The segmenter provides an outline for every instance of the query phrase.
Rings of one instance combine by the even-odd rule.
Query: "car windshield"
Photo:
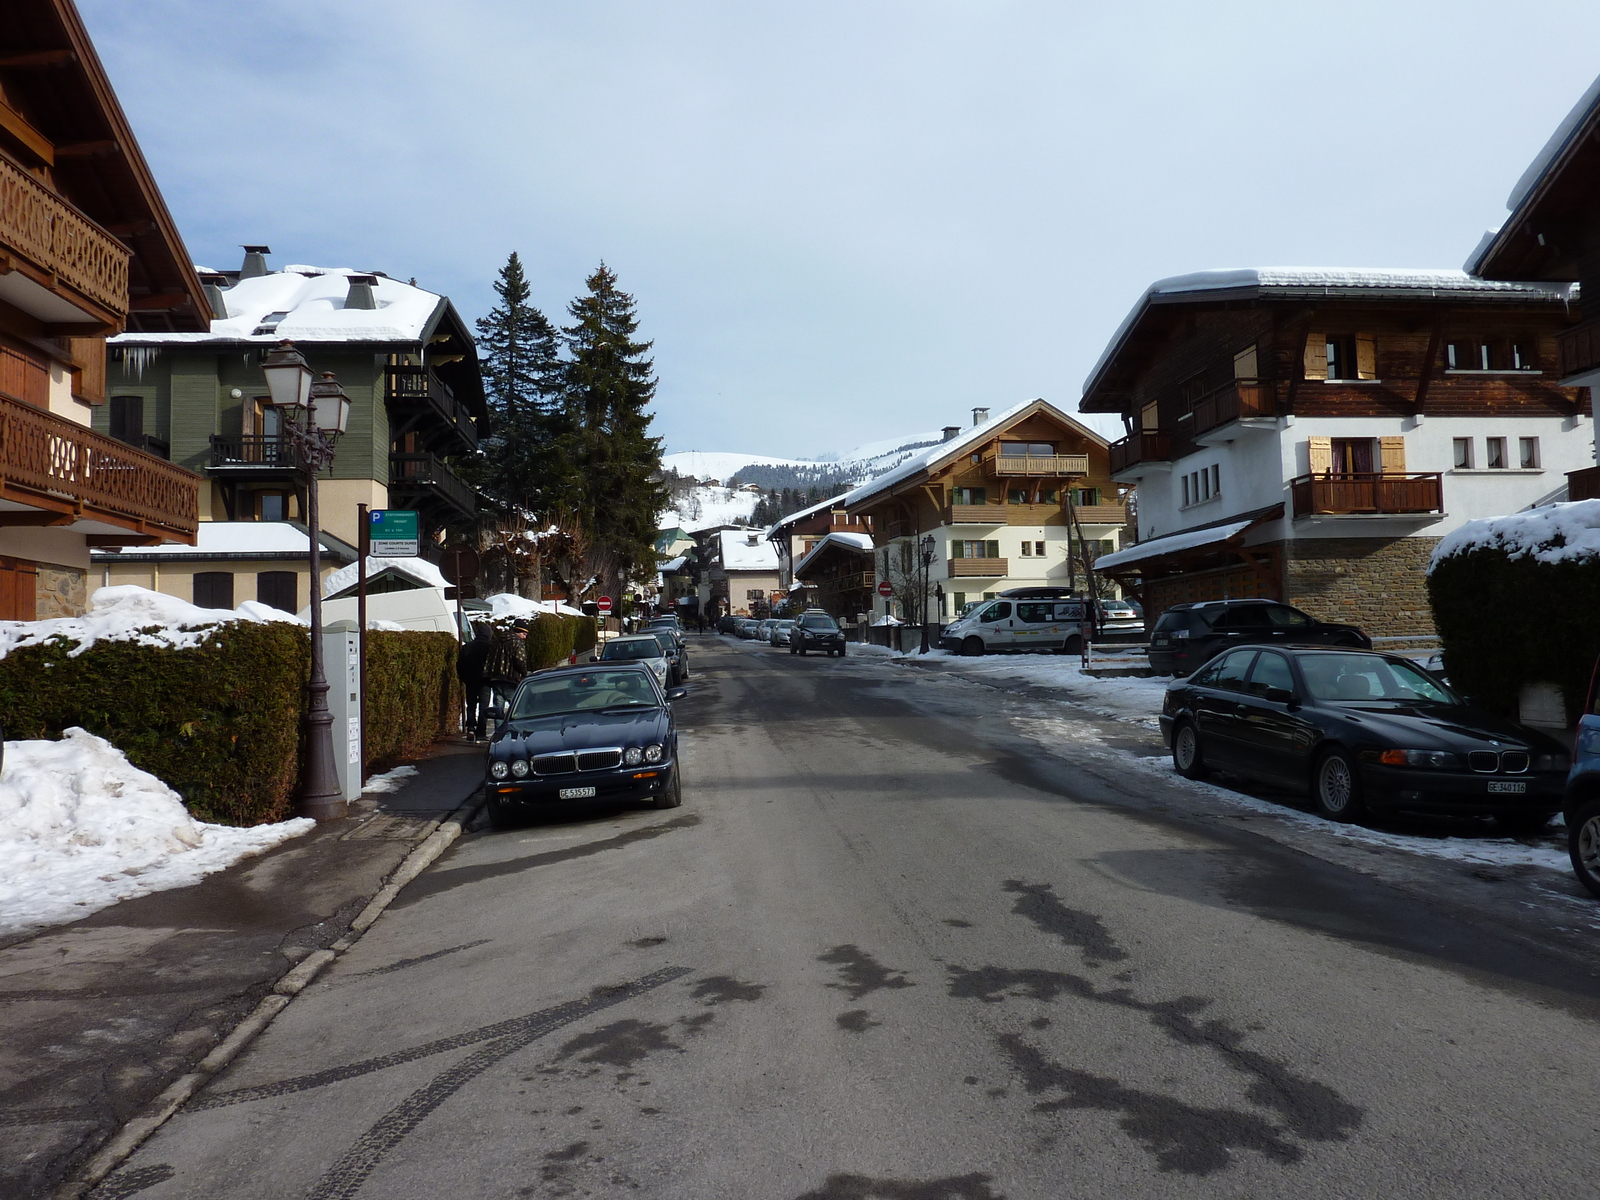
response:
[[[535,718],[567,713],[619,707],[658,707],[658,701],[650,678],[637,669],[591,671],[529,678],[519,687],[512,704],[511,719]]]
[[[661,657],[661,646],[654,638],[648,639],[639,639],[617,640],[607,643],[600,655],[602,660],[635,660]]]
[[[787,630],[793,626],[795,622],[791,620],[784,620],[778,622],[775,628]]]
[[[1344,653],[1298,655],[1298,662],[1308,690],[1314,699],[1329,701],[1391,701],[1457,704],[1456,698],[1422,670],[1410,664],[1366,654]]]
[[[676,652],[677,645],[675,637],[671,634],[666,632],[657,632],[652,636],[663,653]]]
[[[823,616],[805,617],[801,622],[803,628],[813,631],[833,631],[839,629],[836,623],[831,617]]]

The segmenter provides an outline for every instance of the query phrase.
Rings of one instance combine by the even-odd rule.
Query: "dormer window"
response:
[[[276,311],[266,315],[253,331],[253,336],[273,334],[281,321],[289,315],[288,311]]]

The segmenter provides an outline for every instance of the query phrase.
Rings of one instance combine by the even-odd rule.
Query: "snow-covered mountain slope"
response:
[[[682,528],[691,532],[726,524],[750,524],[755,506],[761,497],[757,494],[718,486],[698,486],[679,490],[671,505],[659,515],[658,529]]]

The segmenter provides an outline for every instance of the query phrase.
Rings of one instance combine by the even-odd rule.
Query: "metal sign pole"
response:
[[[359,704],[360,742],[358,772],[363,786],[366,778],[367,750],[367,721],[365,684],[366,674],[367,616],[367,560],[370,542],[370,522],[368,505],[361,502],[358,506],[358,585],[357,600],[358,614],[357,627],[359,674]]]

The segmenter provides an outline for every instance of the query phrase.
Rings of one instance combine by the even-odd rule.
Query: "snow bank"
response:
[[[0,659],[16,649],[63,637],[79,643],[68,654],[76,658],[98,641],[128,641],[153,647],[190,648],[198,646],[217,625],[231,621],[303,623],[296,616],[251,600],[233,610],[201,608],[176,598],[131,584],[99,588],[90,598],[89,611],[82,617],[26,622],[0,620]]]
[[[132,766],[114,745],[80,728],[69,728],[61,741],[34,740],[7,742],[0,780],[0,933],[8,934],[80,918],[118,901],[170,888],[185,886],[311,829],[316,822],[304,818],[250,829],[199,823],[186,810],[180,797],[161,780]]]
[[[1550,563],[1600,557],[1600,499],[1550,505],[1513,514],[1470,521],[1441,539],[1432,556],[1429,572],[1449,556],[1481,549],[1499,549],[1512,558],[1530,556],[1541,562]]]
[[[372,794],[391,793],[399,790],[407,779],[417,776],[420,771],[414,766],[399,766],[387,772],[369,777],[362,788],[363,794]]]

